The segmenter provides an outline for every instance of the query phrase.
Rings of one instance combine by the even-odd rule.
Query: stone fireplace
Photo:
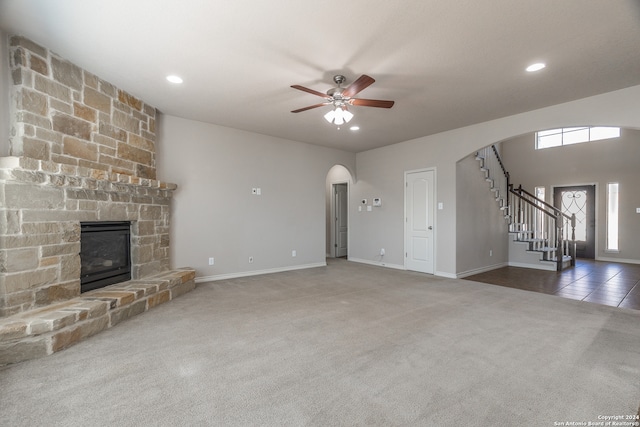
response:
[[[136,314],[193,288],[193,269],[170,270],[169,257],[170,204],[176,185],[157,181],[155,165],[155,131],[156,109],[113,85],[61,58],[47,49],[21,37],[11,37],[10,42],[10,63],[12,80],[10,156],[0,158],[0,366],[4,351],[10,362],[20,360],[12,351],[25,346],[24,341],[49,333],[44,352],[48,354],[76,341],[56,339],[55,333],[89,320],[92,316],[108,316],[102,322],[108,327],[114,325],[113,311],[144,301],[144,308],[128,309]],[[80,236],[82,222],[126,221],[130,223],[131,281],[81,294]],[[68,319],[61,323],[58,307],[74,307],[75,320]],[[96,300],[107,304],[104,311],[94,308]],[[90,335],[97,326],[77,335]],[[118,294],[108,294],[109,288],[116,289]],[[120,309],[118,321],[125,317]],[[166,297],[157,297],[166,290]]]
[[[81,266],[81,292],[87,291],[126,281],[131,279],[130,233],[131,223],[127,221],[92,221],[88,222],[81,222],[81,234],[80,238],[81,248],[80,252]]]

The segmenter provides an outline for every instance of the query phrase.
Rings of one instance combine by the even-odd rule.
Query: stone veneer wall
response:
[[[169,269],[169,239],[170,201],[175,185],[155,181],[155,109],[118,88],[52,53],[47,49],[21,37],[10,37],[10,61],[12,80],[10,157],[0,158],[0,318],[75,297],[80,294],[80,221],[132,221],[132,278],[137,279]]]
[[[155,158],[155,127],[156,109],[109,83],[67,61],[46,49],[24,38],[15,36],[10,38],[10,64],[13,83],[11,113],[10,155],[48,161],[152,179],[156,179]]]

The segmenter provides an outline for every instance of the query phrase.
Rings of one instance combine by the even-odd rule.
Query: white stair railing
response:
[[[529,250],[543,252],[543,260],[556,262],[558,271],[562,270],[564,262],[571,259],[571,266],[575,265],[575,215],[569,216],[563,213],[558,209],[519,187],[516,190],[510,182],[510,175],[506,170],[495,145],[480,149],[476,154],[476,160],[480,161],[480,166],[500,208],[504,212],[503,216],[509,222],[509,231],[517,234],[518,240],[529,244]]]
[[[511,219],[510,231],[516,233],[518,240],[529,244],[529,250],[543,252],[543,260],[557,262],[557,271],[561,271],[565,262],[570,260],[571,266],[575,265],[575,215],[569,216],[563,213],[557,208],[536,197],[520,187],[516,188],[510,188],[510,198],[509,202]]]

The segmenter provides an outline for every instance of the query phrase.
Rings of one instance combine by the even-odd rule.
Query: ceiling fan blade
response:
[[[322,104],[317,104],[310,106],[290,111],[293,113],[297,113],[320,107],[330,104],[328,103],[320,103]]]
[[[292,85],[291,87],[308,93],[325,98],[325,99],[329,99],[329,96],[320,92],[298,85]]]
[[[390,108],[394,105],[394,101],[383,100],[363,99],[354,98],[349,101],[349,104],[356,106],[363,106],[383,108]]]
[[[376,81],[371,77],[366,75],[362,75],[342,92],[342,97],[352,97]]]

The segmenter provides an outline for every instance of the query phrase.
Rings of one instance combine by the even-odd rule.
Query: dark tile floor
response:
[[[467,277],[464,279],[508,287],[555,295],[568,298],[618,307],[640,310],[640,265],[633,264],[615,263],[578,259],[575,267],[567,269],[561,272],[555,272],[515,267],[506,267]]]

